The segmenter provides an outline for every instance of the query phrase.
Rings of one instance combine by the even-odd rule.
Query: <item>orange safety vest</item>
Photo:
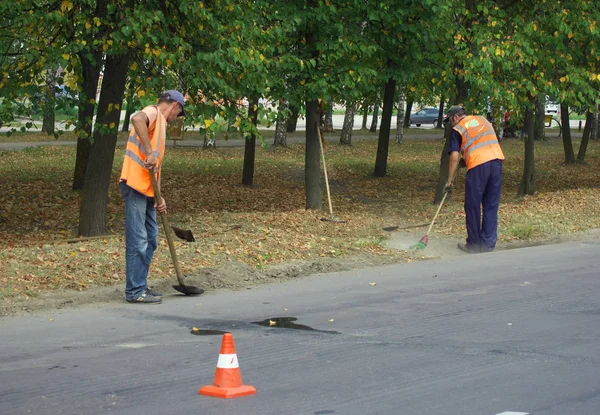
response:
[[[149,197],[154,197],[154,192],[149,172],[143,164],[147,157],[143,145],[134,128],[132,128],[127,143],[125,156],[121,173],[120,180],[126,182],[126,184],[139,192]],[[166,131],[166,121],[157,106],[154,106],[158,112],[155,122],[149,126],[148,131],[151,146],[157,158],[157,171],[156,176],[158,180],[164,156]]]
[[[468,170],[489,161],[497,159],[504,160],[504,156],[496,135],[492,126],[483,116],[464,116],[461,120],[454,128],[462,137],[462,142],[460,150],[466,164]]]

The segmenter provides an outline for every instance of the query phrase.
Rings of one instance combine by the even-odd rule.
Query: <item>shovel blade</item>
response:
[[[195,239],[193,235],[191,230],[186,230],[178,228],[174,226],[172,226],[172,228],[176,236],[181,239],[185,240],[188,242],[195,242]]]
[[[204,290],[200,288],[192,286],[184,285],[173,285],[172,287],[177,291],[187,296],[195,296],[200,295],[204,293]]]

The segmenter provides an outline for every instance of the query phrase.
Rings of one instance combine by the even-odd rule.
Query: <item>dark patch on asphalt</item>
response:
[[[280,328],[300,330],[309,331],[332,334],[340,334],[340,332],[329,330],[319,330],[305,325],[293,323],[298,319],[295,317],[272,317],[274,318],[269,318],[262,321],[252,322],[252,324],[258,325],[271,328]]]

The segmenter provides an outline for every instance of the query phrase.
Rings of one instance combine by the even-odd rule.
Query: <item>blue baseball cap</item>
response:
[[[177,102],[181,105],[182,110],[178,116],[186,116],[184,109],[184,104],[185,102],[183,94],[176,90],[167,90],[163,92],[162,92],[159,98],[160,99],[166,99]]]

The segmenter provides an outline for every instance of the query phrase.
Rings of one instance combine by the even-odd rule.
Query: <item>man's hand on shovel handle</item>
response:
[[[161,198],[161,203],[159,204],[157,204],[156,199],[155,197],[155,203],[154,207],[161,213],[167,213],[167,207],[166,202],[164,198]]]

